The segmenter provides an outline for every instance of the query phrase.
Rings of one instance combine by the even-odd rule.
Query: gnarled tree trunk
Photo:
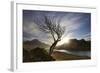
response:
[[[55,41],[54,42],[51,46],[49,51],[49,55],[51,55],[58,42],[61,40],[58,39]]]

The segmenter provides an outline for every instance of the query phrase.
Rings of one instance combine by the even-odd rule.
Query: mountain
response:
[[[71,50],[74,51],[90,51],[91,49],[91,41],[87,41],[83,39],[79,40],[75,39],[70,39],[70,43],[65,43],[61,45],[56,47],[56,49]]]
[[[27,50],[30,50],[38,47],[42,48],[46,48],[50,46],[49,45],[42,42],[37,39],[34,39],[30,41],[24,41],[23,44],[23,48]]]
[[[48,53],[44,48],[40,48],[38,47],[33,49],[29,51],[28,51],[24,49],[23,50],[23,62],[41,62],[44,61],[42,62],[47,61],[55,61],[55,59],[50,55]]]

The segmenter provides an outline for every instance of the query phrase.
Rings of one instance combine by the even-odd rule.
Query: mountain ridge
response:
[[[50,46],[49,45],[44,43],[45,42],[42,42],[37,39],[34,39],[30,41],[24,41],[23,44],[23,48],[27,50],[30,50],[38,47],[42,48],[46,48]]]

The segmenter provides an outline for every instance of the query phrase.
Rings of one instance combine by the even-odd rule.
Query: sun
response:
[[[63,37],[65,38],[61,39],[62,40],[58,42],[57,45],[61,45],[65,43],[69,43],[70,38],[68,37]]]

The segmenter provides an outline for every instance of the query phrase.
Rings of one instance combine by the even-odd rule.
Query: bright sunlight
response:
[[[64,37],[66,38],[60,39],[62,40],[58,42],[57,45],[61,45],[65,43],[69,43],[70,38],[68,37]]]

